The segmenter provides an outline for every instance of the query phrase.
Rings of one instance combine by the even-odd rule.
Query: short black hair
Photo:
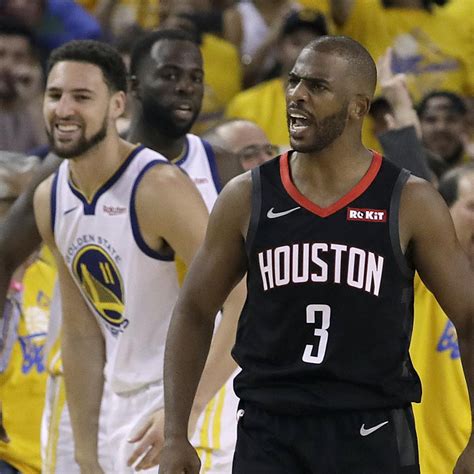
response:
[[[351,65],[351,72],[355,77],[363,79],[363,83],[369,85],[372,95],[374,93],[377,81],[377,70],[374,60],[368,51],[357,41],[347,36],[323,36],[310,42],[304,49],[310,49],[316,52],[329,53],[340,57],[347,60]]]
[[[0,16],[0,36],[18,36],[23,37],[27,39],[30,45],[32,53],[36,51],[37,47],[37,41],[35,36],[33,32],[30,28],[20,21],[14,17],[6,16]]]
[[[424,96],[417,106],[417,111],[418,115],[421,119],[426,111],[430,100],[434,98],[445,98],[450,102],[450,106],[453,112],[463,116],[467,114],[467,107],[465,103],[462,98],[458,95],[452,92],[443,90],[439,90],[437,91],[433,91]]]
[[[293,12],[288,16],[283,24],[281,32],[281,36],[284,37],[293,33],[301,29],[306,29],[311,31],[320,36],[328,35],[328,29],[326,19],[323,13],[313,9],[307,9],[297,10]]]
[[[130,75],[134,77],[137,73],[142,61],[150,52],[155,43],[162,40],[181,41],[188,41],[194,44],[199,48],[198,38],[187,31],[176,29],[158,29],[145,35],[139,40],[137,42],[134,47],[131,55],[130,68]]]
[[[465,176],[470,173],[474,173],[474,163],[466,163],[466,164],[458,166],[447,172],[442,176],[439,182],[438,186],[438,190],[441,195],[445,201],[448,207],[451,207],[457,200],[459,196],[459,181]]]
[[[125,65],[117,49],[106,43],[93,40],[73,40],[53,50],[48,60],[47,69],[47,73],[49,74],[54,65],[60,62],[67,61],[72,61],[92,64],[100,68],[103,74],[106,83],[110,90],[115,92],[120,91],[127,92],[127,74]]]

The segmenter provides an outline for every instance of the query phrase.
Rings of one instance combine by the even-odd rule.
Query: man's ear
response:
[[[351,101],[350,110],[350,114],[351,118],[358,120],[362,120],[368,113],[370,108],[370,99],[366,96],[362,95],[358,95]]]
[[[110,112],[113,118],[116,119],[123,115],[125,111],[126,107],[127,95],[123,91],[119,91],[114,94],[112,98]]]

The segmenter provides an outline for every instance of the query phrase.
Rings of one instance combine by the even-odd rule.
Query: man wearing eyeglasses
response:
[[[206,133],[203,137],[214,146],[222,148],[238,156],[242,168],[247,171],[262,164],[275,156],[280,152],[278,146],[271,144],[263,129],[255,123],[251,121],[242,119],[230,119],[217,125]]]

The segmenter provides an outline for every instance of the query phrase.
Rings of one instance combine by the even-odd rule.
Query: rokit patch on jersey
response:
[[[378,209],[367,209],[351,208],[347,208],[347,220],[350,221],[373,222],[387,222],[387,211]]]

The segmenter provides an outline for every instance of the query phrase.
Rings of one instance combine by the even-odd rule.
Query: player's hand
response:
[[[186,438],[176,440],[166,441],[160,455],[160,463],[159,474],[199,474],[201,464],[198,456],[195,450]]]
[[[163,446],[164,440],[164,410],[162,409],[155,412],[144,425],[139,428],[129,439],[129,443],[137,443],[136,447],[131,456],[127,462],[128,466],[132,466],[142,455],[143,457],[134,469],[138,471],[144,469],[148,469],[154,466],[158,465],[160,452]]]
[[[3,424],[3,415],[2,404],[0,401],[0,441],[5,443],[9,443],[10,441],[9,437]]]
[[[454,469],[453,474],[474,474],[474,438],[471,436],[470,440],[461,456],[460,456]]]

